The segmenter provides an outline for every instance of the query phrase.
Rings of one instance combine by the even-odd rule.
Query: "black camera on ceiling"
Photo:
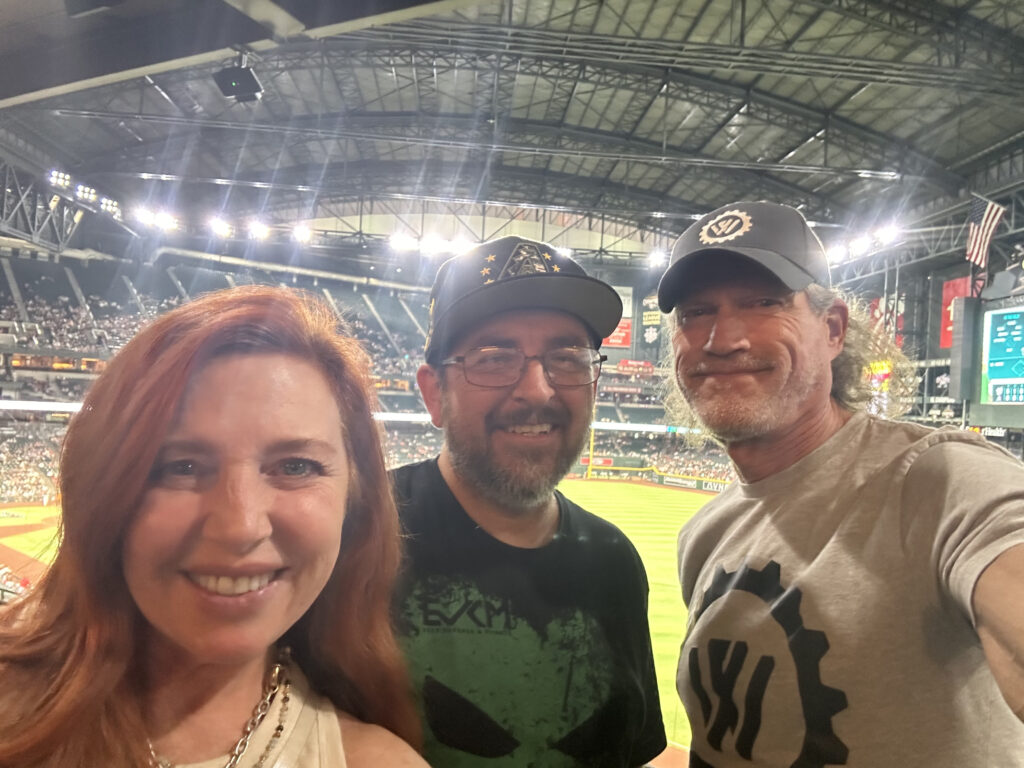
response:
[[[263,89],[254,72],[249,66],[229,66],[213,74],[214,81],[225,97],[234,98],[240,102],[252,102],[261,98]]]

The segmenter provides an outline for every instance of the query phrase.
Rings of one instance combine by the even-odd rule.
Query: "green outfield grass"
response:
[[[650,584],[649,619],[663,715],[669,740],[686,746],[690,745],[690,728],[684,711],[675,690],[675,676],[679,650],[685,632],[686,612],[682,602],[676,564],[676,537],[679,529],[711,496],[704,493],[660,486],[609,480],[566,480],[559,487],[565,495],[588,510],[615,524],[631,539],[644,562]]]

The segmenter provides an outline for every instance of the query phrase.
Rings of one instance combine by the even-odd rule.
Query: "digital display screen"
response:
[[[1024,308],[991,310],[984,313],[983,330],[982,373],[980,403],[1003,404],[1024,404]]]

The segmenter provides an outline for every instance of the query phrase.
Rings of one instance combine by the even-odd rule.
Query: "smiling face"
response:
[[[459,365],[448,366],[440,372],[425,366],[420,373],[421,388],[435,424],[444,428],[446,447],[454,470],[481,495],[510,508],[529,509],[549,501],[555,487],[577,459],[587,437],[597,384],[571,387],[552,387],[538,361],[531,360],[517,383],[499,388],[480,387],[467,382]],[[562,347],[592,347],[592,342],[584,325],[571,315],[546,309],[503,313],[460,340],[450,353],[456,357],[472,349],[491,346],[518,349],[529,357]]]
[[[842,350],[842,336],[829,311],[819,315],[809,305],[805,292],[793,293],[775,277],[746,258],[718,258],[715,269],[698,271],[693,287],[675,306],[676,327],[673,336],[676,378],[684,396],[708,431],[727,444],[758,438],[782,436],[806,419],[813,419],[830,408],[831,360]]]
[[[325,585],[338,557],[347,495],[349,469],[339,408],[324,376],[315,365],[284,353],[235,354],[214,359],[193,380],[153,468],[149,488],[129,528],[123,549],[124,573],[131,596],[149,625],[149,640],[171,654],[206,663],[239,663],[258,657],[304,614]]]

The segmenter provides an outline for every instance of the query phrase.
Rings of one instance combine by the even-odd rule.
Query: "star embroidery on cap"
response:
[[[494,279],[486,279],[484,283],[485,285],[490,284],[494,282]]]
[[[551,260],[552,256],[548,252],[544,252],[542,257],[546,260]]]
[[[486,257],[485,261],[494,263],[496,259],[496,254],[491,254]]]
[[[484,267],[480,272],[482,276],[485,276],[491,273],[491,268],[489,267]]]
[[[554,265],[552,268],[553,272],[559,272],[562,270],[561,269],[558,265]]]

